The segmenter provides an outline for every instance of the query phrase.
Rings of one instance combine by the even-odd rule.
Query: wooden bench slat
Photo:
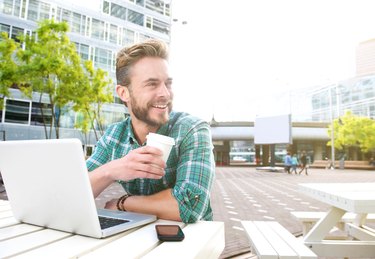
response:
[[[62,232],[49,229],[44,230],[35,232],[15,238],[10,239],[0,242],[0,258],[9,257],[14,256],[22,251],[27,251],[48,243],[50,243],[66,238],[72,235],[69,233]]]
[[[302,240],[299,240],[286,229],[279,223],[275,221],[241,221],[242,225],[243,225],[250,240],[252,246],[257,254],[258,258],[294,258],[311,259],[315,259],[318,257],[309,248],[304,245]]]
[[[278,254],[255,224],[251,221],[241,221],[242,224],[245,229],[254,250],[255,249],[256,250],[256,254],[261,258],[267,259],[271,259],[278,258]]]
[[[311,250],[302,243],[304,241],[298,239],[277,222],[270,222],[269,224],[276,233],[280,233],[287,242],[296,252],[300,257],[302,259],[313,259],[317,257]]]
[[[3,228],[0,229],[0,241],[2,241],[6,240],[10,238],[15,238],[13,237],[23,235],[29,233],[30,233],[44,229],[42,227],[26,224],[18,224],[16,225],[15,225]]]
[[[299,258],[299,257],[295,251],[288,245],[282,237],[271,228],[268,222],[262,221],[255,221],[254,224],[261,230],[263,235],[267,238],[268,241],[277,252],[279,256],[279,257],[284,258],[282,257],[295,258]]]

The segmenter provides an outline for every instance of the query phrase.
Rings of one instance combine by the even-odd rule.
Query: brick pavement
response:
[[[324,211],[328,209],[327,205],[299,193],[298,188],[298,183],[329,182],[362,182],[375,181],[375,171],[309,169],[309,176],[303,175],[289,175],[285,173],[258,171],[252,167],[217,167],[216,172],[216,177],[212,192],[212,205],[214,213],[214,221],[225,221],[225,232],[226,246],[220,258],[254,258],[254,255],[250,252],[249,242],[240,222],[242,220],[275,220],[279,222],[291,232],[296,235],[300,235],[302,231],[302,227],[300,223],[291,216],[290,212],[295,210]],[[114,184],[100,195],[96,201],[97,207],[103,207],[106,201],[114,197],[118,197],[122,195],[123,191],[119,185]],[[7,199],[5,192],[0,193],[0,199]]]
[[[290,215],[290,211],[324,211],[328,210],[328,205],[317,201],[298,192],[298,183],[329,182],[362,182],[375,181],[375,171],[341,170],[309,169],[309,176],[303,175],[291,175],[279,172],[272,172],[258,171],[254,168],[248,167],[218,167],[216,171],[217,177],[213,188],[212,199],[212,205],[214,212],[214,220],[225,222],[225,227],[226,247],[220,258],[250,258],[254,256],[250,253],[249,241],[239,220],[275,220],[279,222],[292,233],[297,236],[302,234],[302,225]]]

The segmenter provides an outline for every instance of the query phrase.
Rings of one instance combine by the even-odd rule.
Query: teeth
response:
[[[167,105],[153,105],[153,107],[159,108],[163,109],[167,107]]]

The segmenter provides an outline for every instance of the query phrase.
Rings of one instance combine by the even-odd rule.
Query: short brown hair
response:
[[[166,45],[164,42],[157,40],[149,40],[144,42],[133,45],[129,47],[125,47],[118,52],[116,59],[116,77],[118,85],[128,86],[130,83],[130,75],[129,77],[131,67],[139,60],[145,57],[159,57],[166,60],[168,59],[168,50]]]

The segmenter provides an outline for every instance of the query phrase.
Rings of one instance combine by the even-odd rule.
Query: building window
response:
[[[123,20],[126,20],[126,13],[127,9],[119,5],[112,3],[111,2],[110,11],[111,16],[113,16]]]
[[[144,7],[144,0],[135,0],[137,5]]]
[[[92,32],[91,37],[95,39],[102,40],[104,40],[105,30],[104,22],[100,20],[92,18]]]
[[[45,3],[41,2],[40,3],[40,7],[39,20],[49,19],[50,17],[50,4]]]
[[[144,15],[135,11],[128,9],[128,13],[127,18],[128,21],[141,26],[144,26]]]
[[[30,0],[29,3],[28,7],[27,20],[36,21],[38,21],[38,1],[36,0]]]
[[[107,1],[103,1],[103,13],[108,14],[109,14],[110,7],[110,3]]]
[[[140,33],[139,36],[139,42],[142,42],[150,39],[151,37],[147,35],[143,34]]]
[[[153,30],[161,33],[166,34],[168,35],[169,33],[169,25],[166,23],[156,19],[153,19],[153,28],[152,28]]]
[[[98,67],[108,71],[111,70],[112,58],[112,51],[100,48],[95,48],[95,52],[94,63],[95,67]]]
[[[118,44],[118,27],[115,25],[111,24],[110,27],[109,43],[110,42],[116,44]]]
[[[14,14],[13,13],[13,0],[3,0],[3,1],[2,5],[1,4],[2,8],[1,9],[2,13],[10,15]]]
[[[135,32],[131,30],[123,28],[123,37],[121,45],[127,46],[133,44],[135,41]]]
[[[23,10],[23,12],[22,12],[24,15],[24,8],[23,8],[21,6],[21,0],[15,0],[14,7],[14,11],[13,15],[17,17],[21,17],[21,7]],[[22,6],[24,7],[25,6],[25,0],[23,1],[23,5]]]
[[[65,128],[74,128],[75,118],[75,113],[72,108],[73,107],[68,106],[61,108],[61,115],[60,119],[59,126]]]
[[[20,17],[21,4],[21,0],[4,0],[0,1],[0,12],[1,12],[8,15],[12,15],[18,17]],[[25,4],[25,0],[23,0],[23,4]]]
[[[85,35],[84,28],[85,20],[85,16],[74,12],[72,15],[71,32],[76,33],[81,35]]]
[[[146,27],[150,29],[152,29],[152,17],[147,16],[146,19]]]
[[[51,104],[41,103],[34,102],[32,103],[31,116],[31,125],[37,125],[41,126],[45,125],[50,126],[52,122]]]
[[[80,43],[76,43],[76,48],[78,53],[82,59],[83,60],[89,60],[89,48],[90,50],[89,45],[87,45]]]
[[[71,25],[72,17],[72,12],[68,10],[64,9],[62,9],[61,21],[65,21],[66,22],[70,25]]]
[[[13,39],[17,42],[21,41],[19,40],[18,37],[19,36],[24,34],[24,29],[22,28],[12,26],[11,31],[10,37]]]
[[[29,124],[29,119],[31,101],[25,101],[9,99],[5,99],[5,115],[4,122],[9,123],[25,124]]]
[[[0,32],[6,32],[8,35],[9,37],[10,33],[10,25],[2,24],[0,24]]]

